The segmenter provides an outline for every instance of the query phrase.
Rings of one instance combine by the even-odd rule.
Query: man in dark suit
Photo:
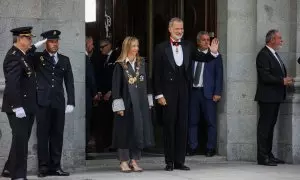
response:
[[[99,133],[96,139],[97,143],[97,151],[100,152],[107,148],[111,145],[112,139],[113,116],[112,107],[111,93],[112,85],[112,77],[116,59],[118,58],[119,54],[117,51],[112,49],[112,45],[109,40],[105,39],[100,41],[100,49],[101,53],[100,60],[101,61],[99,69],[100,72],[97,78],[99,78],[98,89],[100,93],[101,98],[99,104],[99,116],[100,122],[98,119],[99,124],[98,127],[100,127]]]
[[[169,40],[158,45],[155,50],[153,62],[153,86],[155,97],[158,103],[162,108],[162,117],[164,134],[165,156],[165,161],[166,165],[165,170],[170,171],[174,169],[189,170],[190,168],[184,165],[185,160],[188,123],[188,107],[190,82],[192,78],[192,67],[191,58],[200,61],[209,61],[215,58],[218,48],[218,41],[214,39],[210,48],[211,52],[206,54],[196,51],[193,45],[190,43],[181,39],[183,35],[183,21],[178,18],[172,18],[169,23],[170,40]]]
[[[282,39],[281,35],[279,31],[274,29],[269,31],[266,35],[266,45],[258,54],[256,59],[257,77],[258,75],[257,89],[255,97],[255,101],[257,101],[259,106],[259,113],[260,115],[257,128],[257,158],[258,164],[262,165],[271,166],[275,166],[278,164],[284,163],[285,162],[273,156],[272,152],[272,144],[274,128],[277,120],[280,104],[280,103],[284,101],[286,97],[286,86],[293,85],[293,78],[287,75],[286,69],[284,64],[280,57],[276,51],[279,50],[282,45]]]
[[[43,52],[35,54],[35,65],[37,80],[37,100],[39,107],[37,115],[37,131],[39,172],[38,173],[38,177],[44,177],[48,175],[63,176],[67,176],[70,174],[61,170],[61,156],[63,143],[63,139],[65,120],[65,113],[71,113],[75,107],[74,82],[73,75],[70,61],[68,57],[58,53],[59,45],[59,36],[61,32],[57,30],[51,30],[41,34],[42,38],[47,38],[46,48]],[[67,94],[67,107],[65,103],[63,83],[64,82]]]
[[[204,117],[207,123],[208,137],[206,148],[206,156],[210,157],[215,155],[216,151],[217,132],[216,125],[216,106],[221,97],[222,90],[223,84],[223,68],[222,59],[221,55],[218,55],[217,58],[207,63],[193,61],[193,83],[190,96],[190,105],[189,128],[188,138],[189,150],[189,155],[193,155],[196,153],[196,149],[198,145],[198,124],[202,117]],[[197,38],[198,51],[205,53],[209,53],[210,38],[208,33],[203,31],[198,33]]]
[[[34,120],[37,107],[36,100],[36,79],[32,59],[29,59],[26,52],[30,49],[33,35],[31,33],[32,27],[21,27],[11,30],[14,40],[14,44],[6,55],[3,64],[3,69],[5,80],[5,86],[2,107],[2,112],[6,112],[12,132],[12,139],[10,153],[2,174],[3,177],[11,177],[11,179],[16,179],[25,180],[27,175],[27,165],[28,143],[31,133],[31,131]]]
[[[91,61],[91,56],[93,52],[94,46],[93,38],[91,37],[87,37],[86,40],[86,146],[87,148],[91,135],[91,120],[92,110],[93,100],[97,100],[98,99],[97,86],[95,79],[94,69],[93,65]],[[88,148],[85,149],[88,150]]]

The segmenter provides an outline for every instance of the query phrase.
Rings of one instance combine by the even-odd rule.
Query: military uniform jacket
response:
[[[23,107],[26,113],[33,113],[37,110],[36,91],[36,79],[32,59],[28,58],[28,56],[24,54],[21,50],[14,46],[7,52],[3,64],[3,69],[5,80],[5,86],[3,98],[2,111],[5,112],[13,112],[12,109],[20,107]]]
[[[51,58],[48,52],[46,50],[41,53],[35,53],[34,58],[35,68],[37,76],[37,99],[38,105],[43,106],[50,106],[54,108],[65,109],[65,99],[64,95],[63,80],[66,88],[67,96],[67,105],[75,105],[74,80],[71,66],[69,58],[61,54],[57,53],[58,60],[56,64],[52,62]]]

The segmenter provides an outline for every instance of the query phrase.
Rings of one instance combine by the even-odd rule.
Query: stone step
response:
[[[86,163],[86,167],[87,169],[91,169],[105,167],[113,167],[117,166],[118,162],[116,158],[116,154],[114,153],[102,153],[96,154],[98,153],[93,153],[88,155],[91,156],[95,158],[94,160],[87,160]],[[213,163],[227,163],[227,160],[225,156],[221,156],[207,157],[203,155],[197,155],[195,156],[187,156],[186,159],[186,163],[189,164],[194,164]],[[162,154],[158,154],[144,153],[140,162],[142,164],[159,164],[163,165],[164,163],[164,157]]]

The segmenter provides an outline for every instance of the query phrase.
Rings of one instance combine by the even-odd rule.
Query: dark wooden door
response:
[[[217,28],[216,23],[216,0],[185,0],[184,26],[185,30],[184,34],[184,38],[189,40],[195,43],[196,45],[196,37],[198,32],[201,31],[206,31],[210,33],[211,38],[216,37]],[[199,146],[198,151],[201,155],[202,154],[204,153],[206,149],[207,137],[207,124],[202,115],[200,123],[199,124],[198,134]]]
[[[216,19],[217,14],[216,9],[217,8],[216,4],[216,0],[185,0],[184,7],[185,5],[184,12],[185,33],[184,38],[190,40],[194,42],[196,42],[196,37],[198,32],[201,31],[205,31],[209,32],[211,37],[216,37],[217,28],[216,23],[217,17]]]
[[[197,33],[204,30],[210,32],[212,36],[216,36],[217,29],[216,22],[216,0],[152,0],[153,4],[152,13],[148,10],[152,8],[147,7],[149,0],[97,0],[97,22],[86,24],[86,31],[87,35],[91,35],[95,38],[96,42],[101,39],[107,38],[107,31],[105,28],[105,23],[108,19],[106,18],[105,14],[111,17],[111,25],[108,30],[109,37],[115,46],[118,42],[122,41],[126,36],[131,35],[138,37],[140,41],[140,53],[142,56],[146,56],[149,44],[147,42],[147,38],[149,31],[147,24],[148,16],[152,14],[153,24],[152,28],[153,34],[152,38],[153,42],[152,47],[159,43],[168,39],[169,35],[168,30],[168,22],[173,17],[184,17],[184,27],[185,29],[184,38],[193,41],[191,42],[196,42]],[[157,144],[156,148],[160,153],[163,146],[161,128],[157,124],[155,128],[156,144]],[[202,121],[199,135],[200,149],[204,149],[206,141],[206,130],[204,122]]]

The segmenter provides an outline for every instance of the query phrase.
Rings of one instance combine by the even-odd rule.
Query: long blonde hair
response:
[[[126,59],[128,56],[128,52],[130,51],[131,47],[134,42],[139,42],[138,38],[131,36],[127,36],[124,40],[122,44],[122,49],[121,53],[116,62],[119,63],[120,63],[126,68],[127,68]],[[138,67],[140,66],[141,62],[141,56],[140,58],[139,53],[137,53],[136,56],[136,60]]]

